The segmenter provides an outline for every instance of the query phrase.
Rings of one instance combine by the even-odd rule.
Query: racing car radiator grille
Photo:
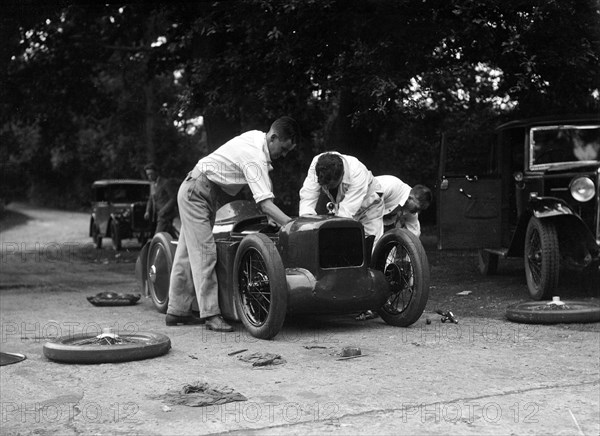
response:
[[[328,228],[319,230],[319,260],[321,268],[333,268],[359,266],[363,265],[363,236],[360,228]]]

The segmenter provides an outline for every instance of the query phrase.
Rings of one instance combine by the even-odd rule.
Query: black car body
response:
[[[496,271],[499,257],[523,257],[528,287],[532,298],[539,300],[549,298],[557,286],[561,267],[574,269],[586,274],[597,275],[600,262],[600,115],[571,115],[569,116],[536,118],[513,121],[499,126],[491,136],[482,135],[473,141],[446,139],[442,142],[437,190],[439,242],[439,249],[479,249],[479,266],[482,273],[490,274]]]
[[[116,250],[121,250],[122,239],[136,238],[142,245],[153,235],[154,225],[151,221],[144,219],[145,209],[150,193],[150,182],[145,180],[124,179],[96,180],[92,185],[92,208],[90,221],[89,234],[93,239],[97,248],[101,248],[103,237],[110,237]]]
[[[362,224],[349,218],[339,218],[323,215],[296,218],[279,229],[270,226],[267,218],[253,202],[233,201],[218,210],[213,230],[217,251],[217,275],[219,283],[219,303],[222,314],[228,319],[241,321],[254,337],[270,338],[276,335],[283,324],[286,314],[338,314],[377,310],[387,323],[399,326],[410,326],[421,316],[428,298],[429,286],[429,268],[424,250],[417,237],[401,229],[388,232],[380,239],[372,253],[372,237],[366,239]],[[142,289],[147,289],[157,309],[165,313],[168,306],[169,278],[177,242],[168,233],[160,232],[142,249],[136,265],[136,273]]]

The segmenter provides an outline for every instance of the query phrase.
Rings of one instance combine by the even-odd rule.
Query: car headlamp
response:
[[[573,180],[570,184],[570,190],[572,197],[576,200],[580,202],[586,202],[590,200],[594,197],[595,193],[595,187],[593,182],[590,178],[586,177],[580,177]]]

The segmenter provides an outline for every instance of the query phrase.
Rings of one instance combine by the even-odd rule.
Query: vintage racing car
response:
[[[217,269],[220,309],[225,318],[241,322],[254,337],[265,339],[273,338],[281,329],[287,314],[341,314],[372,310],[377,311],[386,323],[396,326],[409,326],[419,319],[427,303],[429,291],[429,266],[425,251],[419,239],[407,231],[400,229],[390,230],[383,235],[373,251],[372,237],[365,238],[363,225],[351,219],[321,215],[298,217],[279,229],[270,226],[267,218],[253,202],[237,200],[227,204],[218,210],[214,230],[218,258]],[[149,294],[158,310],[163,313],[167,311],[169,279],[176,242],[168,233],[158,233],[141,251],[136,264],[136,275],[140,286]]]

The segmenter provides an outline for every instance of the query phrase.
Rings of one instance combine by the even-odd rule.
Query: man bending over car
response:
[[[180,186],[177,197],[181,222],[181,229],[170,277],[169,300],[166,321],[167,326],[205,323],[208,329],[216,331],[233,331],[232,327],[223,320],[218,301],[218,286],[216,270],[217,255],[213,232],[217,203],[217,193],[222,190],[229,195],[235,196],[244,186],[248,185],[257,204],[268,217],[279,225],[284,225],[292,219],[273,203],[274,196],[269,172],[272,168],[271,162],[285,156],[296,147],[300,135],[298,124],[291,117],[281,117],[274,122],[267,133],[256,130],[246,132],[232,139],[207,156],[199,160]],[[192,315],[192,304],[195,297],[198,302],[200,319]]]

